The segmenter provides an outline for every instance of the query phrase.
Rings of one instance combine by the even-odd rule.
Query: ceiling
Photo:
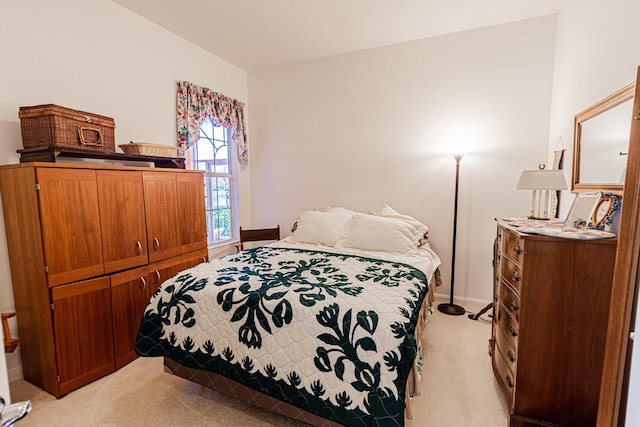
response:
[[[115,2],[233,64],[247,71],[274,67],[425,38],[450,33],[537,17],[557,13],[565,0],[152,0],[112,0]]]

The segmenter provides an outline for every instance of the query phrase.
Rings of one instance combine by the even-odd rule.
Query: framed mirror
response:
[[[575,193],[587,191],[603,191],[621,195],[623,191],[627,154],[629,143],[635,87],[634,82],[576,115],[574,121],[574,143],[572,181],[571,191]]]

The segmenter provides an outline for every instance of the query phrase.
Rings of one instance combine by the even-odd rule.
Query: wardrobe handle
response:
[[[155,274],[157,279],[158,285],[160,284],[161,276],[158,270],[155,270]]]
[[[153,239],[154,250],[159,250],[160,246],[159,238],[155,237]]]
[[[514,271],[512,274],[512,279],[514,282],[518,282],[520,281],[520,277],[517,271]]]
[[[519,246],[515,246],[514,249],[515,254],[519,255],[522,254],[522,250]]]
[[[142,249],[141,242],[138,240],[136,240],[136,255],[141,255],[142,253]]]
[[[509,329],[510,334],[514,337],[516,337],[518,335],[516,330],[511,324],[508,329]]]
[[[511,377],[508,375],[506,375],[505,380],[509,388],[513,388],[513,383]]]
[[[147,284],[147,283],[144,277],[141,277],[140,279],[141,287],[142,287],[141,291],[144,292],[146,290]]]
[[[516,301],[514,300],[512,300],[510,304],[510,308],[511,306],[512,310],[516,311],[520,308],[519,307]]]
[[[511,350],[510,349],[507,353],[507,355],[509,359],[512,363],[515,362],[515,356]]]

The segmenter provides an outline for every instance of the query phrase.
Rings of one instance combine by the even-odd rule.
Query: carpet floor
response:
[[[10,384],[12,402],[32,400],[33,411],[15,425],[19,427],[38,426],[154,426],[162,425],[193,426],[304,426],[304,424],[241,402],[164,372],[161,358],[139,358],[116,372],[70,393],[60,400],[21,379]],[[486,313],[475,322],[466,316],[448,316],[435,310],[424,331],[422,339],[425,357],[421,395],[413,399],[412,406],[414,417],[406,422],[407,427],[429,426],[442,427],[472,425],[476,427],[499,427],[508,425],[508,411],[501,391],[493,375],[488,348],[492,320]],[[483,307],[469,303],[465,308],[474,314]]]

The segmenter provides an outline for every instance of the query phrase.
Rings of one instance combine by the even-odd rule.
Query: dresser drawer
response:
[[[508,364],[503,357],[500,351],[494,351],[493,361],[497,377],[506,393],[505,393],[507,398],[509,407],[513,408],[514,395],[515,389],[515,377]]]
[[[505,232],[503,228],[501,227],[497,227],[496,240],[495,242],[496,246],[494,249],[495,251],[497,248],[497,252],[500,252],[502,249],[502,240],[503,235]]]
[[[499,301],[506,309],[511,315],[516,322],[519,322],[520,302],[519,298],[510,288],[503,280],[500,285],[499,292]]]
[[[511,231],[503,228],[502,233],[500,251],[502,254],[507,256],[511,258],[521,265],[524,252],[524,241],[522,241],[518,235]]]
[[[498,330],[504,333],[517,349],[518,344],[519,324],[508,314],[508,311],[501,303],[497,303],[495,309],[495,318],[496,326]]]
[[[507,257],[503,257],[500,263],[500,275],[502,279],[512,285],[513,289],[514,289],[519,293],[521,288],[521,284],[523,279],[522,275],[522,271],[519,265]]]
[[[501,353],[504,359],[512,372],[517,372],[516,365],[517,367],[517,350],[513,343],[508,339],[506,334],[502,331],[498,330],[495,337],[496,341],[496,347],[498,348],[498,352]]]

